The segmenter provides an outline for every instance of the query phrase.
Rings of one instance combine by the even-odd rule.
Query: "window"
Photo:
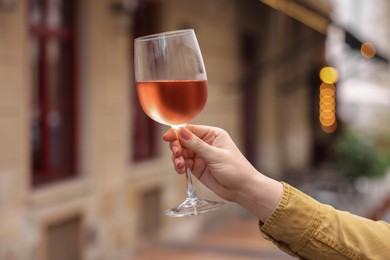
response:
[[[136,94],[135,96],[135,105],[132,111],[134,111],[133,122],[134,129],[133,142],[133,161],[140,161],[152,158],[157,155],[156,142],[156,138],[157,124],[145,115],[139,103]],[[134,22],[134,37],[142,36],[147,34],[156,33],[156,24],[159,18],[158,16],[159,4],[156,2],[139,0]]]
[[[29,0],[29,17],[30,47],[31,62],[30,67],[31,71],[32,89],[31,93],[32,99],[31,137],[32,141],[32,168],[33,176],[32,180],[34,185],[75,175],[76,163],[76,97],[75,74],[75,31],[74,1],[68,0]]]

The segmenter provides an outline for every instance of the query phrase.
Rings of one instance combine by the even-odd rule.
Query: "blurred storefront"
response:
[[[315,164],[318,149],[325,141],[318,120],[319,70],[325,63],[325,34],[321,30],[326,29],[327,23],[313,24],[303,18],[314,15],[329,21],[330,9],[325,1],[293,1],[300,12],[289,13],[272,5],[273,1],[207,0],[122,1],[118,0],[66,0],[0,0],[0,259],[129,259],[136,251],[149,245],[157,239],[187,239],[203,228],[205,224],[242,213],[240,207],[229,205],[217,212],[185,219],[170,219],[162,215],[162,210],[180,202],[184,196],[184,180],[173,172],[168,149],[160,138],[166,127],[155,124],[145,117],[139,108],[134,89],[132,67],[132,42],[134,37],[155,32],[194,27],[202,50],[209,78],[209,98],[205,109],[194,123],[218,126],[227,130],[253,164],[265,173],[279,179],[289,172],[305,170]],[[198,192],[209,199],[215,195],[199,184]]]

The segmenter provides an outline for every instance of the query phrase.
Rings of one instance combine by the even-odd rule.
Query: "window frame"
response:
[[[151,119],[143,112],[136,93],[135,80],[133,86],[133,90],[134,96],[132,109],[133,113],[133,118],[132,125],[134,126],[132,140],[133,144],[132,155],[132,161],[137,163],[142,161],[154,159],[158,156],[157,139],[158,124]],[[160,10],[160,3],[154,1],[142,0],[138,0],[137,8],[134,15],[133,32],[133,36],[130,43],[131,49],[130,53],[133,55],[133,45],[134,39],[140,36],[156,33],[158,30],[158,25]],[[134,61],[133,56],[131,56],[131,60]]]
[[[42,18],[40,24],[34,24],[27,18],[29,40],[37,39],[39,47],[38,70],[36,76],[38,79],[38,85],[31,84],[31,88],[36,88],[39,98],[37,104],[31,103],[33,110],[35,104],[38,108],[41,117],[38,119],[40,132],[39,131],[40,146],[37,160],[41,160],[39,169],[35,169],[34,162],[34,158],[32,158],[31,171],[31,182],[33,186],[36,186],[58,180],[70,178],[77,175],[78,155],[78,140],[77,131],[78,127],[77,100],[77,65],[76,61],[77,53],[76,45],[77,39],[77,22],[76,1],[72,0],[63,0],[68,6],[64,7],[61,11],[65,10],[64,8],[69,8],[71,22],[70,26],[61,26],[54,28],[49,28],[48,21],[50,0],[42,0]],[[52,145],[51,128],[49,124],[51,109],[52,108],[50,100],[51,91],[49,57],[49,45],[51,41],[56,41],[61,47],[66,46],[70,54],[68,58],[68,82],[70,83],[65,91],[70,91],[68,107],[63,110],[67,115],[71,117],[69,127],[67,132],[71,140],[69,155],[70,162],[64,164],[59,167],[53,167],[49,164],[54,155],[51,149]],[[32,4],[29,0],[28,7],[28,16],[32,15]],[[34,155],[34,145],[32,142],[31,157]],[[31,71],[31,81],[35,72]],[[60,62],[66,62],[65,58],[60,60]]]

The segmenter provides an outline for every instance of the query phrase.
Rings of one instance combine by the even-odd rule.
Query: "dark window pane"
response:
[[[133,161],[140,161],[154,157],[156,154],[156,147],[155,143],[156,135],[156,123],[146,116],[139,104],[134,107],[134,138],[133,145],[134,143],[133,152],[134,150],[133,157]]]
[[[37,184],[48,181],[71,176],[75,174],[76,142],[75,129],[76,125],[76,114],[75,106],[76,102],[74,66],[74,34],[73,22],[68,22],[74,19],[73,1],[51,0],[31,0],[29,8],[30,14],[30,39],[32,87],[32,115],[31,128],[32,150],[32,168],[34,175],[33,182]]]
[[[29,9],[29,21],[30,25],[33,25],[38,26],[43,24],[44,22],[44,11],[45,7],[44,4],[44,0],[30,0]]]
[[[32,119],[31,123],[32,133],[31,133],[33,153],[32,156],[33,168],[34,172],[38,172],[42,170],[43,165],[42,158],[43,154],[42,153],[43,148],[42,137],[43,118],[42,113],[42,106],[43,100],[42,95],[42,90],[43,80],[42,76],[43,66],[43,43],[41,39],[37,37],[31,37],[31,51],[32,91]]]
[[[50,166],[54,169],[63,168],[67,165],[72,165],[73,157],[73,141],[74,137],[73,132],[74,125],[73,106],[73,91],[71,78],[67,76],[72,74],[71,71],[72,65],[69,57],[71,57],[70,53],[69,44],[53,40],[49,44],[48,61],[49,59],[49,76],[50,96],[49,98],[50,110],[48,114],[48,121],[50,136],[50,149],[52,156],[51,155]]]
[[[133,124],[134,128],[133,143],[133,161],[140,161],[153,158],[157,155],[156,142],[157,123],[156,123],[146,116],[141,107],[135,94],[135,105],[133,109],[134,115],[134,119]],[[140,1],[137,8],[134,19],[134,37],[154,33],[158,31],[157,26],[157,22],[159,19],[160,7],[160,3],[151,1]],[[135,86],[132,90],[135,92]]]

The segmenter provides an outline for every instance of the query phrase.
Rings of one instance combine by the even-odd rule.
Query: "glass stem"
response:
[[[186,180],[186,186],[187,198],[190,199],[195,199],[197,198],[197,194],[196,194],[194,185],[192,179],[192,174],[190,169],[186,166],[186,172],[185,170]],[[186,126],[186,124],[182,124],[184,125],[171,126],[174,130],[178,139],[179,139],[178,134],[178,130],[181,128]]]
[[[194,185],[192,181],[191,171],[187,166],[186,169],[186,185],[187,191],[186,189],[187,194],[187,198],[192,199],[198,198],[197,197],[197,195],[195,191]]]

